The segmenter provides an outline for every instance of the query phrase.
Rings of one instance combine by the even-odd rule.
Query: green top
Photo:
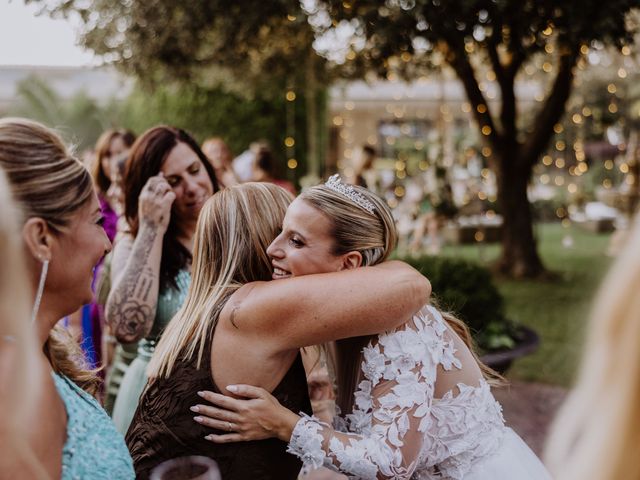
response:
[[[168,288],[159,293],[157,302],[156,313],[151,331],[147,337],[139,342],[138,355],[150,357],[154,350],[155,346],[165,328],[184,302],[186,297],[191,279],[190,273],[185,270],[181,270],[176,277],[177,290],[173,288]]]

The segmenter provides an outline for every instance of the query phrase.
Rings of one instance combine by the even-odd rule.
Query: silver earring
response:
[[[32,323],[35,322],[39,309],[46,281],[47,273],[48,273],[49,259],[43,261],[41,273],[38,287],[32,312],[31,319]]]

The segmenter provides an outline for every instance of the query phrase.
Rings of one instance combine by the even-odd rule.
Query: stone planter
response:
[[[521,326],[519,330],[520,336],[515,346],[511,349],[500,350],[491,352],[481,356],[481,360],[487,365],[499,373],[504,374],[510,367],[513,361],[520,358],[535,352],[539,348],[540,339],[537,333],[533,330],[525,326]]]

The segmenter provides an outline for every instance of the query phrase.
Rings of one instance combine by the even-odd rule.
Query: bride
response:
[[[226,388],[234,397],[208,392],[200,395],[217,406],[198,405],[198,422],[229,433],[207,435],[214,444],[276,437],[288,443],[288,451],[302,459],[306,471],[325,466],[354,478],[371,479],[462,479],[469,480],[508,479],[539,480],[551,478],[544,466],[520,438],[504,424],[500,406],[490,392],[491,371],[480,362],[470,347],[469,332],[461,321],[426,304],[408,323],[384,334],[337,341],[336,345],[338,365],[338,404],[347,415],[330,426],[304,414],[300,416],[283,407],[264,389],[247,385],[230,385]],[[365,189],[344,184],[335,175],[326,183],[303,192],[287,209],[282,232],[268,248],[276,279],[322,272],[326,262],[318,260],[348,253],[357,257],[356,266],[370,265],[394,248],[397,236],[391,215],[386,204]],[[353,223],[369,222],[374,227],[369,230],[387,237],[378,239],[352,235]]]

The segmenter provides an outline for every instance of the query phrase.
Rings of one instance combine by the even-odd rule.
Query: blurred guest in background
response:
[[[204,142],[202,146],[202,150],[211,163],[214,169],[218,183],[221,188],[231,186],[239,183],[238,179],[235,174],[232,165],[232,158],[230,149],[221,137],[211,137]]]
[[[104,132],[97,141],[95,148],[95,155],[91,171],[95,187],[103,214],[104,220],[104,228],[110,241],[114,241],[116,235],[119,216],[117,200],[108,194],[113,192],[113,180],[116,174],[118,157],[125,155],[135,140],[135,135],[127,130],[117,129],[111,129]],[[102,337],[104,329],[104,303],[95,300],[70,316],[69,320],[75,332],[81,332],[80,342],[89,363],[93,368],[103,365],[102,344]],[[94,282],[93,287],[95,292],[103,270],[101,261],[94,271]]]
[[[239,182],[247,182],[253,180],[253,167],[255,160],[258,151],[265,142],[257,141],[250,144],[249,148],[233,159],[232,166],[235,174]]]
[[[380,190],[376,188],[377,184],[376,173],[373,167],[374,162],[376,158],[376,151],[372,146],[364,144],[359,150],[354,161],[353,176],[347,179],[348,183],[353,184],[367,188],[375,192]]]
[[[289,181],[278,178],[277,171],[278,170],[276,160],[270,148],[263,144],[257,151],[253,166],[253,181],[260,182],[269,182],[277,185],[288,191],[294,196],[296,192],[294,185]]]

